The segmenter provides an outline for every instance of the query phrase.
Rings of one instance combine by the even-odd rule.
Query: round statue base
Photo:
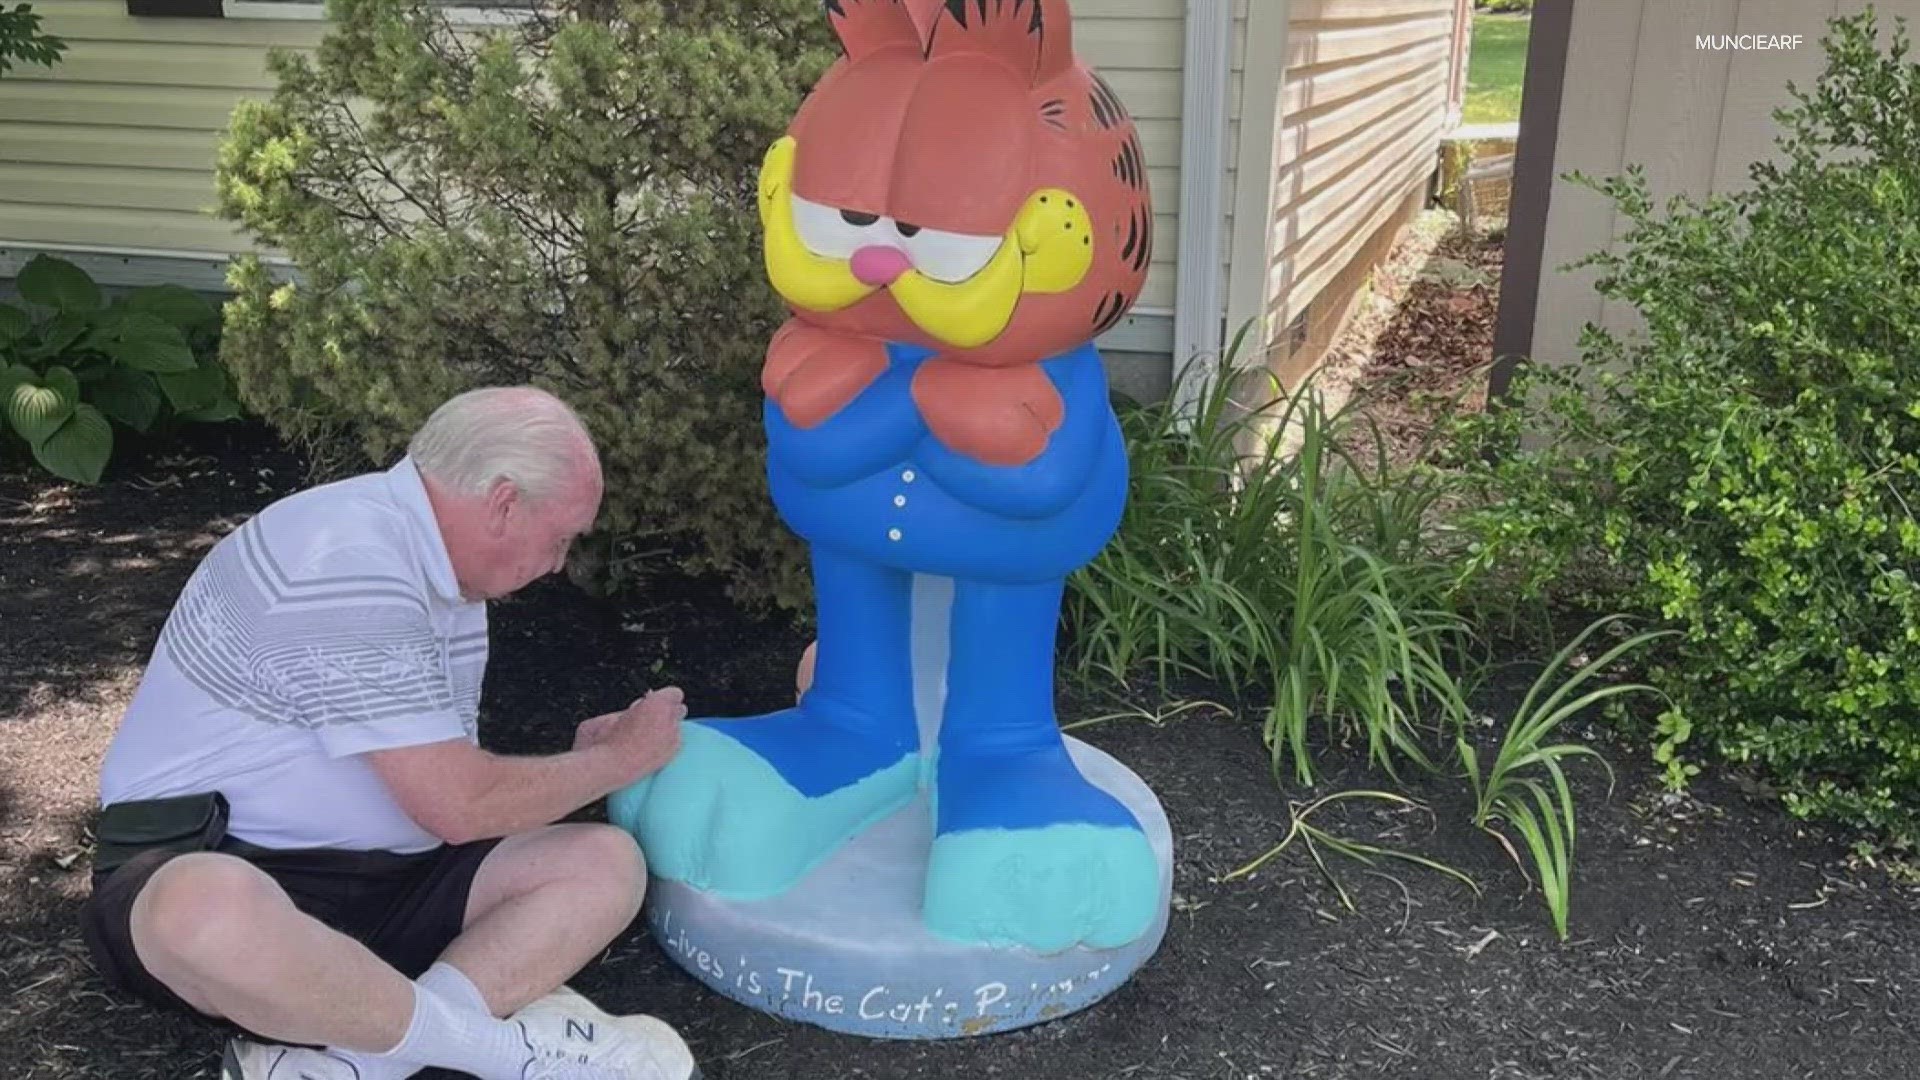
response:
[[[722,996],[783,1017],[850,1034],[893,1039],[940,1039],[1004,1032],[1058,1018],[1086,1008],[1115,991],[1155,953],[1164,935],[1171,890],[1172,841],[1165,815],[1147,784],[1115,759],[1071,737],[1066,744],[1085,777],[1123,802],[1140,820],[1161,864],[1159,914],[1147,933],[1129,945],[1112,949],[1075,948],[1054,954],[963,944],[930,934],[920,917],[931,825],[925,795],[853,839],[782,896],[753,902],[728,901],[669,880],[651,883],[646,915],[658,941],[679,965]]]

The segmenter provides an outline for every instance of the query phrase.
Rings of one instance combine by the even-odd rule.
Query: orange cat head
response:
[[[1074,56],[1067,0],[823,0],[846,54],[823,77],[764,163],[759,187],[766,265],[773,285],[801,319],[825,327],[926,346],[952,358],[999,366],[1036,362],[1086,342],[1117,323],[1138,297],[1152,256],[1152,211],[1145,166],[1133,121],[1109,86]]]

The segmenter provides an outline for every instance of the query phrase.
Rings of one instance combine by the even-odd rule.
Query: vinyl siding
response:
[[[1622,175],[1630,164],[1642,165],[1657,204],[1682,193],[1698,197],[1737,190],[1747,183],[1749,165],[1772,157],[1778,129],[1771,112],[1790,103],[1788,83],[1810,86],[1826,63],[1819,42],[1830,18],[1864,11],[1866,0],[1610,0],[1603,4],[1576,4],[1572,18],[1536,310],[1533,314],[1533,358],[1546,363],[1577,361],[1579,334],[1589,322],[1621,335],[1635,333],[1640,321],[1630,306],[1604,300],[1592,289],[1597,270],[1563,271],[1568,263],[1609,246],[1627,227],[1604,196],[1561,178],[1574,170],[1598,177]],[[1698,49],[1695,35],[1803,35],[1798,49],[1741,51]],[[1920,24],[1920,0],[1875,0],[1883,33],[1899,16]]]
[[[1180,193],[1182,73],[1184,56],[1185,0],[1078,0],[1073,4],[1076,52],[1110,83],[1129,110],[1139,128],[1155,210],[1154,261],[1136,309],[1170,312],[1174,306]],[[1237,49],[1228,98],[1237,101],[1240,61]]]
[[[56,68],[19,67],[0,84],[0,248],[46,244],[104,249],[223,255],[249,250],[249,239],[208,212],[213,203],[212,165],[220,134],[238,100],[270,95],[273,83],[265,64],[270,46],[313,47],[325,31],[321,23],[292,20],[133,19],[126,15],[123,0],[60,0],[41,6],[48,30],[67,39],[71,50]],[[1079,0],[1075,5],[1077,51],[1112,84],[1138,121],[1156,203],[1156,257],[1139,309],[1172,309],[1180,180],[1184,0]],[[1230,93],[1238,117],[1246,0],[1237,0],[1240,32]]]
[[[0,246],[54,245],[226,255],[247,249],[247,240],[233,226],[208,214],[214,200],[212,168],[218,136],[238,99],[267,94],[273,83],[265,67],[269,46],[314,46],[322,28],[303,22],[130,18],[122,0],[62,0],[40,6],[47,30],[68,40],[69,52],[55,68],[17,67],[0,85]]]
[[[1269,340],[1277,338],[1335,280],[1344,276],[1436,168],[1439,144],[1447,119],[1456,0],[1292,0],[1288,13],[1287,46],[1277,105],[1265,303]]]

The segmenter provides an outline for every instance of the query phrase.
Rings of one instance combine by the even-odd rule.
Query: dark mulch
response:
[[[1315,821],[1341,835],[1414,850],[1467,871],[1482,895],[1427,869],[1332,862],[1353,901],[1350,910],[1302,850],[1291,850],[1246,879],[1222,880],[1286,835],[1290,797],[1273,783],[1255,719],[1202,710],[1164,724],[1115,719],[1077,732],[1138,770],[1164,799],[1177,839],[1176,911],[1162,952],[1122,990],[1090,1011],[1036,1029],[974,1041],[933,1044],[872,1043],[780,1021],[717,998],[674,967],[639,929],[574,982],[616,1010],[658,1012],[684,1029],[714,1080],[766,1077],[1124,1077],[1201,1080],[1279,1077],[1636,1078],[1910,1077],[1920,1056],[1912,1015],[1920,1004],[1920,893],[1851,858],[1844,842],[1791,822],[1776,807],[1710,778],[1684,800],[1661,795],[1638,749],[1589,732],[1621,771],[1611,796],[1593,767],[1577,767],[1580,825],[1572,940],[1556,941],[1539,900],[1494,840],[1467,827],[1461,780],[1419,781],[1407,789],[1430,814],[1359,803]],[[78,489],[0,468],[0,995],[0,1076],[138,1079],[210,1075],[218,1047],[199,1027],[112,999],[98,988],[71,928],[84,885],[95,767],[174,595],[203,551],[250,512],[301,484],[303,465],[256,429],[203,434],[181,452],[136,454],[103,488]],[[493,748],[524,753],[561,748],[577,719],[621,706],[651,684],[682,684],[699,712],[723,715],[762,710],[789,698],[801,635],[733,614],[711,585],[666,575],[633,601],[601,603],[556,580],[499,606],[482,729]],[[1376,279],[1377,299],[1334,356],[1402,461],[1414,455],[1432,420],[1428,399],[1458,394],[1489,355],[1500,243],[1435,232],[1403,244]],[[1384,785],[1350,751],[1329,750],[1319,792]],[[1061,709],[1067,721],[1115,711],[1114,701],[1066,688]],[[1514,677],[1495,681],[1476,704],[1502,722],[1521,689]]]
[[[1288,800],[1271,779],[1255,721],[1202,711],[1165,724],[1112,720],[1081,732],[1138,770],[1163,796],[1178,840],[1178,908],[1163,951],[1130,984],[1093,1010],[1029,1031],[963,1043],[911,1044],[861,1041],[755,1014],[704,991],[635,930],[576,982],[614,1009],[655,1011],[683,1027],[715,1080],[761,1077],[1430,1077],[1908,1077],[1919,1058],[1920,897],[1849,860],[1847,848],[1716,782],[1703,783],[1692,800],[1663,800],[1631,750],[1609,748],[1623,775],[1612,798],[1584,768],[1574,940],[1555,941],[1540,906],[1493,840],[1464,828],[1458,782],[1414,785],[1434,816],[1367,806],[1323,822],[1344,834],[1417,849],[1465,869],[1484,885],[1483,897],[1435,873],[1404,866],[1333,863],[1355,899],[1349,911],[1300,851],[1290,851],[1247,880],[1220,880],[1285,834]],[[0,825],[0,1040],[6,1077],[173,1078],[208,1074],[217,1046],[200,1030],[101,993],[70,928],[80,898],[96,762],[176,591],[213,538],[302,479],[298,461],[244,429],[135,464],[100,489],[81,490],[14,473],[0,477]],[[556,580],[501,606],[484,725],[492,746],[523,752],[560,748],[575,719],[621,705],[649,684],[679,682],[700,710],[721,714],[766,708],[789,694],[797,634],[737,618],[700,584],[670,580],[624,606],[598,602]],[[1379,783],[1335,750],[1325,788]],[[1069,720],[1111,709],[1074,692],[1063,707]],[[1491,714],[1514,699],[1510,687],[1484,697]]]

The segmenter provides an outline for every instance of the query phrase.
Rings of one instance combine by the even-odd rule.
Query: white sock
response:
[[[493,1015],[483,994],[461,970],[441,960],[436,963],[417,980],[417,985],[425,988],[457,1006],[470,1009],[483,1015]]]
[[[351,1063],[360,1072],[360,1080],[403,1080],[428,1065],[468,1073],[482,1080],[518,1080],[529,1053],[518,1027],[491,1016],[481,992],[455,967],[437,962],[414,985],[414,1010],[408,1029],[399,1044],[389,1051],[377,1054],[332,1048],[329,1052]]]

